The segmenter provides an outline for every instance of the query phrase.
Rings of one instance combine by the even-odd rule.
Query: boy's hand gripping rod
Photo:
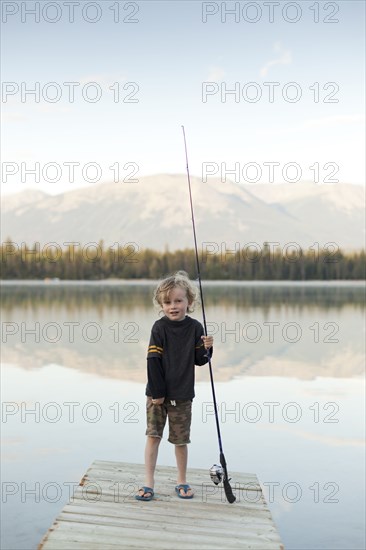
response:
[[[216,400],[212,369],[211,360],[211,355],[210,350],[207,350],[211,386],[213,399],[215,416],[218,438],[220,453],[220,462],[224,472],[223,484],[226,497],[229,503],[233,503],[236,499],[232,491],[228,475],[226,462],[223,450],[218,415],[217,404]],[[192,197],[191,189],[187,149],[185,131],[183,124],[182,126],[185,150],[187,175],[188,181],[193,230],[195,250],[196,264],[202,308],[204,328],[205,337],[207,334],[207,325],[205,313],[202,284],[201,280],[199,258],[198,253],[196,233]]]

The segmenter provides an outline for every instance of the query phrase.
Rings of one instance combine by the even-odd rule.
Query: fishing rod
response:
[[[213,399],[216,424],[219,445],[220,455],[220,462],[222,469],[215,464],[211,469],[210,472],[211,477],[215,484],[218,484],[222,479],[226,497],[229,503],[233,503],[236,499],[232,491],[228,475],[226,462],[223,449],[218,414],[213,375],[210,350],[207,350],[211,387]],[[184,126],[182,124],[186,161],[186,167],[189,191],[190,205],[191,209],[193,233],[194,238],[196,265],[203,316],[204,331],[206,337],[207,335],[207,326],[204,303],[203,293],[200,270],[195,223],[189,170],[187,146]]]

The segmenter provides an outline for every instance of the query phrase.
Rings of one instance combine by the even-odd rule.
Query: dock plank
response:
[[[232,505],[226,501],[223,488],[212,484],[207,470],[188,469],[188,480],[195,493],[194,498],[186,501],[177,497],[174,490],[176,483],[176,467],[158,466],[156,470],[155,499],[150,502],[137,501],[134,497],[144,478],[144,465],[109,461],[95,460],[84,475],[70,500],[64,507],[38,546],[38,550],[112,550],[133,548],[170,549],[220,549],[285,550],[255,474],[231,472],[233,490],[238,500]]]

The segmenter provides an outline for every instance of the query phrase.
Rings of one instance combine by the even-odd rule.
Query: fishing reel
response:
[[[217,485],[226,478],[225,477],[224,471],[221,465],[214,464],[211,468],[210,471],[210,475],[211,479],[215,485]]]

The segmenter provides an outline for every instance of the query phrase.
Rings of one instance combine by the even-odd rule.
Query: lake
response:
[[[363,282],[323,283],[234,283],[226,282],[204,283],[206,313],[209,331],[215,338],[213,365],[223,444],[229,472],[254,472],[258,477],[286,549],[364,549],[364,440],[365,292]],[[27,282],[2,282],[2,506],[3,510],[2,549],[34,549],[94,459],[143,463],[145,442],[145,412],[146,352],[151,326],[160,314],[153,307],[151,298],[154,282]],[[206,366],[196,368],[196,386],[188,467],[208,469],[218,460],[218,446],[208,371]],[[165,433],[158,459],[159,464],[175,465],[174,450]],[[201,320],[201,311],[199,307],[191,316]]]

